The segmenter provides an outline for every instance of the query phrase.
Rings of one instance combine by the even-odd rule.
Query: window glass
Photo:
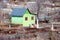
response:
[[[32,15],[31,19],[34,20],[34,17]]]
[[[26,16],[25,18],[26,22],[28,19]]]

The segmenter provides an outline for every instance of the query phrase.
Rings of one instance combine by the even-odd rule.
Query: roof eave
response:
[[[24,17],[22,16],[10,16],[13,17]]]

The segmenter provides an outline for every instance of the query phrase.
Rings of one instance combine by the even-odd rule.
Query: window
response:
[[[34,19],[33,15],[31,19],[34,20]]]
[[[26,22],[28,19],[26,16],[25,18]]]

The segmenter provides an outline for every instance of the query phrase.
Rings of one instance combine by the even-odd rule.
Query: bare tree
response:
[[[43,1],[46,1],[44,0],[36,0],[37,6],[37,26],[39,29],[39,21],[38,23],[39,19],[39,16],[41,4]]]

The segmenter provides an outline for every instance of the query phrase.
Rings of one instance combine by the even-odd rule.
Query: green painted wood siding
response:
[[[30,14],[29,11],[26,11],[23,17],[24,22],[23,20],[23,26],[28,26],[34,24],[35,24],[35,15]],[[32,15],[34,18],[34,20],[31,20]],[[26,22],[25,17],[29,18],[28,19]]]
[[[23,24],[23,18],[21,17],[12,17],[11,20],[12,23],[17,24]]]

